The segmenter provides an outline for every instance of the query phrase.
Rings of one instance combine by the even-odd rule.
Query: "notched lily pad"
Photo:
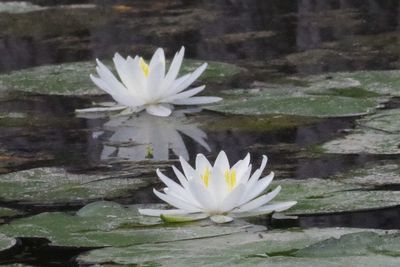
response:
[[[322,145],[322,148],[329,153],[350,154],[357,153],[380,154],[400,154],[400,109],[394,109],[392,110],[383,110],[373,115],[367,116],[357,121],[357,127],[353,132],[341,138],[330,141]]]
[[[313,178],[305,181],[292,179],[286,179],[275,182],[283,187],[280,193],[276,198],[276,201],[296,200],[298,203],[284,214],[291,214],[295,215],[339,212],[379,208],[400,205],[400,191],[376,190],[371,186],[359,183],[359,179],[352,180],[340,179],[330,180],[332,179],[323,179]]]
[[[147,186],[155,182],[156,177],[136,178],[134,172],[127,174],[122,172],[102,175],[96,174],[90,175],[69,173],[60,168],[38,168],[34,169],[0,175],[0,198],[4,201],[16,201],[26,203],[48,203],[48,204],[68,202],[86,202],[92,199],[121,197],[129,195],[136,189]]]
[[[383,241],[389,240],[393,243],[400,243],[400,238],[395,234],[386,234],[382,231],[342,228],[328,228],[324,229],[307,229],[302,231],[288,230],[257,231],[251,230],[246,233],[237,233],[226,236],[213,237],[196,240],[182,241],[160,244],[144,244],[121,248],[106,248],[93,250],[78,257],[78,262],[83,264],[97,264],[108,263],[127,265],[136,264],[140,265],[145,264],[168,266],[184,266],[199,265],[206,266],[210,265],[215,266],[231,265],[238,266],[247,266],[251,265],[266,266],[340,266],[353,265],[360,262],[365,263],[365,266],[374,266],[378,263],[387,266],[396,266],[394,258],[388,256],[382,250],[377,253],[374,248],[379,247],[379,243],[372,244],[375,239]],[[340,246],[323,246],[331,241],[340,243],[344,247],[350,248],[345,257],[338,253]],[[367,250],[367,253],[357,253],[353,245],[356,239],[360,241],[360,250]],[[368,237],[376,238],[369,241]],[[372,243],[371,250],[367,247]],[[389,251],[395,251],[394,247]]]
[[[105,94],[102,90],[98,89],[89,78],[90,73],[95,73],[95,61],[83,62],[67,63],[56,65],[41,66],[0,75],[0,91],[14,90],[31,92],[40,94],[61,95],[96,95]],[[229,78],[241,71],[241,69],[232,64],[208,61],[208,67],[200,78],[200,82],[220,82]],[[182,73],[186,73],[193,70],[205,62],[201,61],[193,60],[184,60],[182,69]],[[108,66],[114,65],[109,62]]]
[[[359,88],[382,95],[400,96],[400,70],[386,70],[382,71],[366,71],[344,72],[331,73],[320,75],[311,76],[303,79],[311,84],[325,84],[325,87],[336,88],[346,88]]]
[[[123,207],[116,203],[110,202],[102,201],[89,204],[84,207],[74,215],[70,215],[62,212],[43,213],[30,217],[15,220],[6,225],[0,226],[0,232],[17,237],[40,237],[50,239],[52,245],[80,247],[126,246],[136,244],[144,244],[210,237],[223,235],[227,235],[238,232],[243,232],[247,229],[240,226],[223,227],[215,225],[204,225],[198,224],[167,226],[161,225],[157,227],[154,225],[161,224],[161,219],[152,217],[152,218],[141,216],[138,212],[136,206]]]
[[[323,95],[307,94],[304,88],[291,88],[288,84],[288,88],[284,87],[271,89],[265,89],[257,91],[247,91],[242,89],[226,91],[222,96],[225,100],[220,102],[206,107],[207,109],[230,114],[251,115],[257,115],[276,114],[315,117],[340,117],[362,115],[373,111],[380,104],[381,100],[374,98],[360,98],[346,97],[334,95]]]

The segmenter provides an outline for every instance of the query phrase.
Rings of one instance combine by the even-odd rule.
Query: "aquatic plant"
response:
[[[172,61],[168,72],[165,74],[166,65],[164,52],[162,48],[157,48],[148,65],[141,56],[123,58],[120,54],[116,53],[113,59],[116,70],[121,80],[120,82],[114,75],[101,61],[97,59],[97,72],[99,76],[89,75],[93,82],[101,89],[111,95],[118,104],[110,106],[76,110],[78,112],[120,111],[124,114],[139,112],[145,109],[149,114],[157,116],[168,116],[172,113],[173,105],[193,105],[213,103],[222,100],[218,97],[202,96],[193,96],[204,90],[204,85],[185,91],[204,71],[207,67],[207,63],[205,63],[192,72],[177,78],[183,59],[185,50],[183,46],[180,51],[176,53]]]
[[[268,204],[280,191],[282,187],[279,186],[269,193],[264,193],[274,177],[274,172],[260,179],[260,177],[267,163],[267,157],[264,156],[260,167],[251,175],[250,155],[239,161],[231,167],[224,151],[220,151],[213,166],[202,153],[196,156],[195,168],[191,167],[181,156],[180,161],[183,171],[183,173],[174,166],[172,166],[173,170],[179,181],[180,185],[166,176],[157,168],[157,174],[161,180],[167,187],[161,192],[153,190],[157,197],[178,209],[167,210],[147,209],[139,209],[139,212],[144,215],[155,216],[161,216],[162,219],[168,221],[187,221],[203,219],[210,217],[211,220],[218,223],[223,223],[232,221],[234,217],[244,217],[260,215],[271,213],[275,211],[282,211],[288,209],[298,202],[292,201]]]

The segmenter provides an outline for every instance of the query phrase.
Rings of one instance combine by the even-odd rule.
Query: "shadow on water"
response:
[[[186,0],[150,1],[106,1],[33,0],[34,4],[52,7],[39,11],[17,14],[0,13],[0,73],[40,65],[111,57],[116,50],[124,54],[144,54],[147,58],[158,45],[164,47],[169,56],[183,44],[187,49],[188,57],[206,60],[218,60],[232,62],[248,69],[233,85],[248,87],[255,82],[265,82],[283,77],[290,73],[307,74],[331,71],[400,68],[400,55],[399,42],[400,6],[399,1],[326,0],[322,1],[303,0],[197,1]],[[203,111],[198,122],[191,116],[173,118],[166,123],[156,119],[137,117],[111,119],[103,118],[75,118],[73,110],[86,105],[94,98],[67,97],[18,94],[1,100],[0,111],[0,174],[36,167],[51,166],[64,166],[72,172],[100,171],[104,168],[120,168],[114,163],[122,161],[133,166],[135,160],[162,160],[175,165],[178,154],[194,162],[190,155],[203,153],[213,160],[218,150],[225,150],[235,162],[249,152],[258,166],[264,153],[270,157],[268,170],[275,170],[277,179],[289,178],[304,179],[312,177],[325,178],[347,170],[364,167],[375,161],[398,158],[395,156],[345,155],[321,154],[313,150],[317,145],[345,134],[344,130],[354,128],[355,118],[341,118],[310,121],[303,124],[271,127],[277,119],[261,118],[272,123],[258,128],[241,128],[233,123],[221,129],[207,122],[208,117],[218,118],[222,123],[228,116]],[[255,223],[266,224],[272,228],[295,227],[352,227],[386,229],[400,229],[400,208],[394,207],[386,209],[302,216],[295,220],[266,221],[261,219]],[[73,258],[84,250],[49,247],[46,241],[35,239],[21,239],[20,244],[6,255],[0,255],[0,264],[23,263],[39,266],[78,266]],[[46,211],[74,211],[83,206],[82,202],[58,205],[31,205],[9,202],[2,205],[23,210],[26,216]],[[132,197],[112,199],[125,204],[159,201],[151,193],[152,185],[135,193]],[[56,5],[95,3],[97,7],[77,7],[66,10]],[[398,107],[398,102],[394,101],[388,105]],[[3,113],[13,114],[4,118]]]

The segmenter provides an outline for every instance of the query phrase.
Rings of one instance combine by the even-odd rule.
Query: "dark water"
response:
[[[250,70],[223,87],[251,87],[256,82],[266,82],[283,78],[289,74],[308,74],[342,70],[389,69],[400,67],[399,29],[400,19],[400,2],[387,0],[324,0],[320,1],[304,0],[273,0],[157,1],[66,1],[32,0],[36,5],[97,4],[96,8],[79,8],[64,12],[46,10],[15,15],[0,13],[0,73],[46,64],[108,58],[118,51],[123,54],[142,54],[149,57],[156,47],[163,47],[170,56],[183,45],[187,48],[187,57],[205,60],[229,61]],[[103,130],[108,120],[75,118],[73,110],[92,101],[86,98],[31,95],[17,96],[1,100],[0,112],[24,112],[36,119],[27,124],[0,126],[0,149],[15,157],[0,164],[0,173],[45,166],[63,166],[74,172],[100,168],[104,162],[117,158],[132,158],[137,151],[118,149],[106,143],[117,134],[124,135],[113,128]],[[340,155],[328,155],[316,158],[299,152],[313,146],[342,135],[344,130],[354,127],[354,118],[317,120],[298,127],[262,131],[212,130],[199,126],[207,135],[206,141],[208,148],[187,135],[181,134],[188,154],[205,153],[213,159],[219,150],[224,149],[234,162],[250,151],[254,159],[259,159],[263,153],[269,156],[269,170],[274,170],[279,178],[292,178],[327,177],[352,168],[363,167],[374,161],[397,158],[393,156]],[[332,226],[400,229],[400,209],[395,207],[378,210],[336,214],[303,216],[286,222],[258,222],[277,228],[290,226],[311,227],[327,227]],[[22,239],[20,244],[6,255],[0,255],[0,263],[27,263],[39,266],[77,266],[73,258],[83,250],[59,248],[49,248],[43,240]],[[3,206],[16,207],[30,214],[58,210],[73,211],[84,205],[34,206],[3,202]],[[157,202],[148,188],[132,198],[115,200],[123,203]],[[177,158],[172,149],[166,149],[160,158],[164,160]],[[394,100],[388,107],[398,107]],[[80,14],[72,19],[69,13]]]

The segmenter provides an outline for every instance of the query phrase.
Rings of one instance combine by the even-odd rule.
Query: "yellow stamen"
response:
[[[232,169],[234,170],[226,170],[224,174],[226,182],[228,186],[229,191],[233,191],[232,190],[236,185],[236,170]]]
[[[206,168],[203,175],[202,174],[201,178],[203,181],[207,189],[207,187],[208,187],[210,175],[211,173],[208,167],[206,167]]]
[[[142,57],[140,57],[139,62],[141,68],[143,72],[146,77],[149,75],[149,66],[144,60]]]

